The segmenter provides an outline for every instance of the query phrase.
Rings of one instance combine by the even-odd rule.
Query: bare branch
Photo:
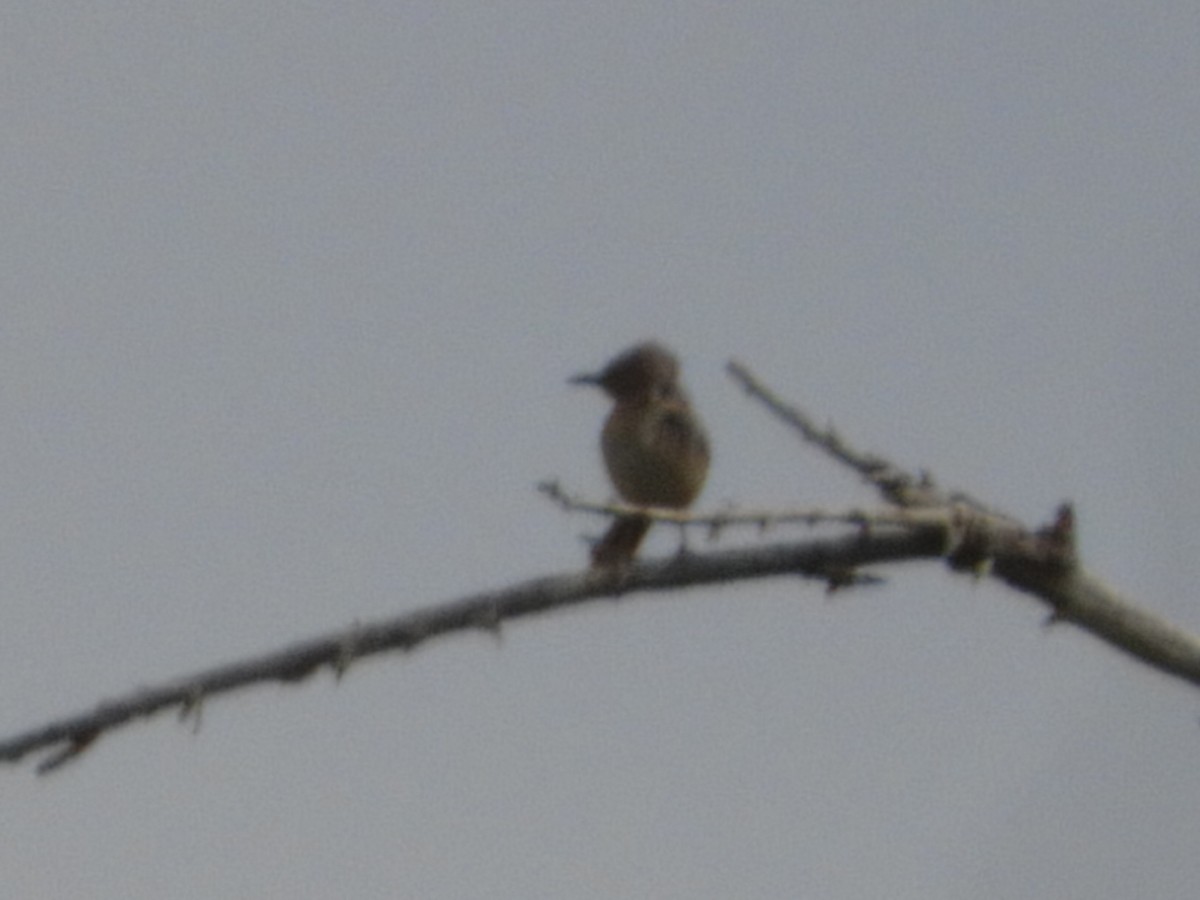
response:
[[[995,577],[1049,606],[1051,622],[1071,622],[1154,668],[1200,686],[1200,639],[1130,602],[1081,567],[1076,554],[1074,512],[1064,504],[1051,524],[1035,531],[964,496],[939,492],[927,476],[915,477],[881,458],[857,452],[830,429],[820,430],[800,411],[782,404],[741,366],[731,362],[730,373],[810,441],[875,484],[896,508],[872,511],[727,511],[704,515],[588,502],[570,497],[554,483],[539,488],[566,509],[608,515],[636,513],[685,526],[702,525],[716,531],[730,524],[770,525],[777,522],[838,523],[850,527],[846,533],[793,543],[780,543],[693,554],[536,579],[313,639],[257,658],[218,667],[156,687],[147,688],[0,742],[0,761],[16,762],[34,751],[47,751],[38,771],[49,772],[83,755],[103,733],[171,707],[197,724],[202,706],[213,696],[268,680],[294,684],[327,667],[338,678],[358,659],[392,650],[410,651],[429,639],[474,630],[497,633],[504,622],[608,597],[791,574],[823,581],[831,591],[878,581],[857,570],[866,565],[941,557],[952,570]]]
[[[504,622],[600,599],[641,591],[658,591],[784,574],[800,575],[845,587],[845,575],[863,565],[907,558],[936,557],[945,546],[945,534],[937,527],[853,534],[796,544],[765,545],[711,553],[679,555],[665,560],[637,562],[620,570],[599,570],[534,579],[502,590],[486,592],[378,622],[357,625],[343,632],[299,643],[267,655],[215,668],[103,703],[91,711],[71,716],[0,742],[0,761],[15,762],[35,750],[58,748],[39,768],[47,772],[81,755],[103,733],[174,707],[185,717],[194,715],[202,703],[217,695],[268,680],[294,684],[326,667],[339,676],[357,659],[391,650],[409,651],[430,639],[473,630],[496,632]]]
[[[964,493],[947,494],[939,490],[928,473],[910,473],[881,456],[860,451],[849,444],[830,426],[821,429],[810,416],[798,407],[786,403],[763,383],[744,364],[731,359],[727,366],[727,372],[750,395],[764,404],[770,412],[798,431],[802,437],[841,464],[847,466],[877,488],[886,501],[904,508],[965,504],[994,515],[999,514]]]
[[[1053,621],[1071,621],[1153,667],[1200,685],[1200,639],[1132,604],[1081,567],[1075,557],[1073,512],[1068,505],[1061,508],[1053,525],[1030,534],[1017,521],[962,493],[943,494],[928,475],[914,476],[882,457],[861,453],[844,441],[832,428],[820,429],[806,413],[784,402],[740,363],[731,359],[726,370],[748,392],[810,442],[878,487],[885,498],[903,508],[934,506],[956,511],[960,524],[947,559],[952,567],[992,575],[1050,605]]]
[[[946,523],[945,509],[900,508],[831,510],[820,507],[762,510],[732,508],[709,512],[656,507],[640,507],[618,502],[599,503],[567,492],[555,481],[542,481],[536,488],[565,510],[613,517],[637,515],[659,522],[706,528],[711,531],[719,531],[731,526],[751,526],[763,531],[778,525],[797,524],[811,526],[826,524],[851,525],[865,527],[884,525],[936,525]]]

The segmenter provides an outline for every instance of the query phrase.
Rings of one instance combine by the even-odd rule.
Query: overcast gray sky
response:
[[[595,520],[562,515],[532,489],[547,476],[601,499],[609,493],[595,444],[606,403],[564,379],[651,335],[675,347],[716,449],[703,505],[858,504],[872,497],[741,395],[722,372],[730,356],[860,444],[1039,523],[1065,498],[1076,502],[1086,563],[1135,599],[1196,631],[1200,302],[1200,5],[1164,3],[342,3],[71,4],[42,0],[0,13],[0,253],[0,565],[7,595],[0,644],[0,731],[7,735],[138,687],[336,628],[583,564]],[[1192,898],[1200,881],[1200,730],[1197,694],[1067,627],[1045,630],[1039,606],[998,587],[917,565],[891,571],[889,587],[826,599],[816,586],[781,580],[589,607],[383,659],[291,688],[266,687],[210,703],[198,735],[167,717],[120,731],[51,780],[5,770],[0,868],[11,897],[863,898]],[[672,552],[673,535],[654,534],[647,552]]]

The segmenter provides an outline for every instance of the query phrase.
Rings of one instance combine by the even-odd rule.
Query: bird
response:
[[[679,362],[673,353],[657,341],[645,341],[625,350],[597,372],[574,375],[569,381],[574,384],[598,386],[615,401],[601,432],[600,446],[609,477],[621,498],[631,505],[685,509],[693,503],[704,485],[711,459],[710,440],[679,379]],[[645,515],[619,516],[592,550],[591,562],[594,568],[620,567],[630,563],[652,523]]]

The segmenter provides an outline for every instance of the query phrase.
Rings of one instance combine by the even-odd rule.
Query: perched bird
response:
[[[599,372],[574,376],[571,383],[600,386],[615,402],[601,433],[601,450],[610,477],[620,497],[629,504],[683,509],[691,505],[703,486],[711,458],[706,432],[679,382],[679,363],[673,354],[659,343],[647,342],[635,346],[613,359]],[[592,550],[592,564],[596,567],[619,566],[631,561],[652,522],[642,515],[619,517]]]

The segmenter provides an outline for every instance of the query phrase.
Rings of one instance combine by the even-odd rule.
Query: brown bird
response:
[[[615,402],[601,433],[601,448],[609,475],[622,500],[634,505],[681,509],[690,506],[703,486],[711,458],[706,432],[679,382],[679,363],[673,354],[659,343],[647,342],[635,346],[613,359],[599,372],[574,376],[571,383],[600,386]],[[619,517],[591,552],[594,567],[618,566],[630,562],[651,524],[651,519],[641,515]]]

